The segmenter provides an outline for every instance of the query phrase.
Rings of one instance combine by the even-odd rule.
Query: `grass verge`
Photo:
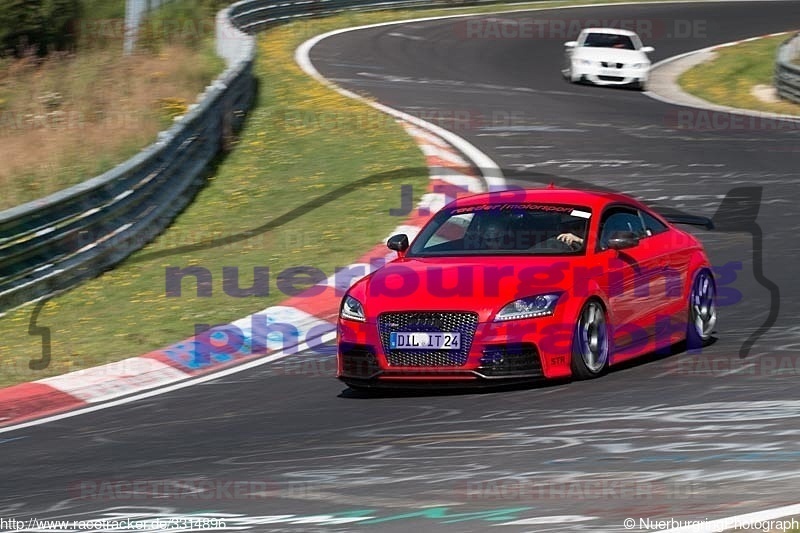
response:
[[[772,86],[776,53],[778,47],[788,36],[782,35],[739,44],[718,50],[716,58],[696,66],[682,74],[678,80],[684,91],[713,103],[734,107],[781,114],[800,115],[800,105],[785,101],[771,103],[756,97],[752,92],[753,87],[760,85]]]
[[[390,209],[399,205],[401,184],[411,184],[419,197],[429,182],[424,159],[411,138],[393,120],[365,105],[341,96],[305,76],[292,61],[296,46],[316,34],[342,27],[462,12],[497,12],[502,5],[460,10],[449,9],[354,13],[282,26],[261,35],[256,73],[262,90],[234,151],[221,163],[193,203],[159,239],[113,270],[46,303],[37,319],[37,326],[51,328],[52,359],[45,371],[30,371],[29,361],[41,358],[41,337],[28,335],[33,306],[23,307],[0,318],[0,387],[137,356],[193,335],[195,325],[226,323],[286,299],[276,284],[278,274],[294,267],[313,266],[329,275],[384,238],[402,220],[389,215]],[[212,297],[197,297],[188,281],[180,298],[165,296],[165,268],[201,266],[213,274]],[[231,298],[222,289],[222,268],[238,267],[240,287],[251,287],[256,266],[270,269],[269,297]],[[507,9],[554,7],[579,3],[573,2],[514,4]],[[220,247],[207,247],[212,240],[228,242]],[[236,236],[261,228],[246,239]],[[600,0],[580,4],[606,3]]]

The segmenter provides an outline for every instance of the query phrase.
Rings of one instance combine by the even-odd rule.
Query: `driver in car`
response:
[[[483,230],[482,240],[486,248],[492,250],[496,250],[504,247],[507,243],[508,236],[503,225],[499,222],[495,221],[488,221]]]
[[[577,249],[583,245],[585,237],[586,225],[583,224],[579,225],[571,223],[555,238],[561,242],[562,242]]]
[[[557,236],[557,239],[562,242],[569,245],[582,245],[585,239],[571,232],[567,233],[562,233]]]

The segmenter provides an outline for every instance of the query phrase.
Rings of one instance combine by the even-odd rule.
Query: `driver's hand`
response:
[[[569,245],[577,244],[579,245],[583,243],[583,239],[571,233],[563,233],[557,236],[557,238],[560,241],[565,243]]]

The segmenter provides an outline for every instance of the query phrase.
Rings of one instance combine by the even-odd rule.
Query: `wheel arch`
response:
[[[710,272],[712,281],[714,284],[715,288],[717,288],[716,276],[714,272],[713,267],[705,254],[700,250],[698,250],[694,253],[693,253],[687,268],[687,274],[683,284],[682,298],[686,299],[689,297],[692,287],[698,273],[705,269]]]

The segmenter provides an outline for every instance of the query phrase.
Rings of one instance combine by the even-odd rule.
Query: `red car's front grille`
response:
[[[384,352],[390,366],[407,367],[448,367],[461,366],[466,363],[469,352],[477,326],[478,318],[477,313],[461,312],[393,312],[380,314],[378,322],[379,332]],[[390,336],[392,332],[422,332],[426,333],[447,332],[459,332],[461,336],[461,347],[457,350],[390,350]]]

